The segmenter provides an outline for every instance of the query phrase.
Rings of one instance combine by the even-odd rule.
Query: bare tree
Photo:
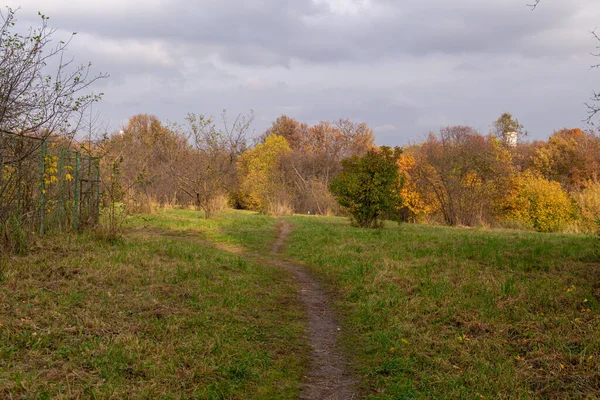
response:
[[[150,212],[155,204],[163,204],[173,201],[177,198],[177,186],[173,181],[168,170],[168,160],[163,150],[167,148],[183,148],[185,140],[163,124],[156,116],[147,114],[139,114],[130,118],[119,134],[114,134],[104,145],[106,159],[113,160],[122,159],[119,176],[122,181],[123,187],[127,189],[128,198],[131,211],[138,212]]]
[[[226,110],[221,115],[223,128],[218,130],[212,118],[190,113],[186,118],[188,125],[183,129],[179,128],[180,135],[184,138],[184,146],[164,148],[165,154],[168,160],[169,174],[176,183],[180,190],[192,198],[197,208],[205,211],[206,218],[211,218],[216,208],[215,200],[231,189],[235,183],[236,163],[239,156],[246,148],[247,135],[254,117],[252,112],[245,115],[239,114],[233,123],[229,126]]]
[[[600,111],[600,92],[594,91],[592,96],[586,104],[585,104],[588,109],[588,118],[585,120],[589,123]],[[535,10],[541,2],[543,0],[536,0],[532,3],[527,5],[529,7],[533,10]],[[596,41],[600,42],[600,37],[594,29],[591,34]],[[592,68],[600,68],[600,63],[592,65]],[[600,57],[600,53],[591,53],[592,56],[596,57]],[[600,45],[597,45],[596,49],[600,49]]]
[[[72,58],[66,56],[67,47],[76,34],[74,33],[65,41],[53,40],[57,29],[48,27],[49,17],[39,14],[41,25],[37,28],[32,28],[24,35],[13,32],[16,22],[14,9],[7,8],[5,13],[0,13],[1,22],[0,29],[0,134],[27,135],[43,138],[52,135],[73,136],[77,129],[84,115],[83,111],[89,105],[100,98],[101,94],[82,94],[97,80],[108,76],[104,74],[90,75],[91,64],[76,66]],[[4,164],[15,162],[27,157],[28,153],[21,153],[17,156],[4,154]],[[49,69],[49,65],[54,65],[53,72]],[[0,156],[2,156],[2,147],[0,144]]]

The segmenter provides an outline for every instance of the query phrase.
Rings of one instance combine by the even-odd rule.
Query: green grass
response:
[[[127,221],[127,232],[123,241],[111,244],[87,236],[44,238],[28,255],[5,258],[0,281],[0,398],[116,398],[283,399],[294,398],[305,367],[306,346],[302,338],[304,319],[298,307],[293,283],[285,272],[206,245],[199,238],[257,250],[275,235],[273,219],[245,213],[223,214],[210,221],[203,220],[193,211],[173,211],[151,216],[136,217]]]
[[[389,223],[384,230],[366,230],[350,227],[344,218],[289,217],[296,228],[288,241],[287,256],[303,261],[332,288],[345,330],[344,342],[360,380],[363,397],[372,399],[453,398],[600,398],[600,257],[596,238],[576,235],[541,234],[512,231],[491,231]]]
[[[306,371],[307,345],[303,337],[305,319],[298,305],[294,283],[285,271],[267,266],[258,255],[267,253],[276,237],[276,219],[247,212],[224,212],[207,222],[195,211],[178,210],[127,219],[125,239],[112,244],[88,236],[47,238],[36,243],[28,255],[5,258],[0,266],[0,398],[111,398],[288,399],[298,396],[298,385]],[[344,218],[290,216],[295,228],[286,244],[287,257],[301,261],[329,286],[343,325],[343,345],[359,381],[362,399],[538,398],[599,398],[600,394],[600,260],[598,239],[584,236],[388,224],[384,230],[363,230],[351,227]]]
[[[192,237],[197,240],[203,240],[209,243],[217,243],[233,250],[245,250],[257,252],[268,251],[272,242],[276,239],[277,233],[275,229],[276,219],[253,212],[243,211],[238,211],[218,213],[215,219],[205,220],[201,212],[189,210],[165,210],[159,213],[151,215],[140,215],[129,218],[126,225],[130,230],[139,231],[144,234],[152,230],[159,230],[163,233],[167,232],[172,235],[179,237]]]

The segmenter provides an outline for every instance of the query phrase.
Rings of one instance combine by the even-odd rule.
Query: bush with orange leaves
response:
[[[411,175],[412,170],[416,167],[416,163],[415,154],[411,152],[405,152],[400,155],[397,163],[399,168],[400,175],[404,176],[404,184],[400,196],[402,200],[402,205],[400,211],[403,220],[407,222],[415,222],[421,219],[425,216],[437,211],[439,207],[434,196],[429,195],[430,192],[418,190],[416,181]]]

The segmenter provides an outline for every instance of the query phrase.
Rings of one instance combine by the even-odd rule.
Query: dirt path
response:
[[[279,266],[291,272],[295,278],[298,285],[299,298],[305,309],[308,321],[307,336],[311,349],[309,373],[302,387],[301,399],[323,399],[348,400],[357,398],[354,391],[354,380],[349,372],[347,363],[343,355],[336,349],[336,345],[340,329],[336,316],[330,306],[330,300],[319,282],[315,279],[302,267],[281,259],[276,258],[271,260],[272,264]],[[278,254],[292,229],[290,222],[281,220],[279,224],[279,236],[272,249],[273,253]]]
[[[341,327],[338,323],[336,315],[330,307],[330,300],[322,286],[305,268],[290,261],[282,258],[278,255],[292,229],[292,225],[288,221],[280,220],[278,227],[279,235],[272,248],[272,257],[257,254],[245,253],[243,249],[212,242],[190,236],[181,236],[181,232],[169,233],[158,230],[144,230],[145,237],[154,235],[159,236],[171,236],[219,249],[226,252],[250,258],[254,261],[267,263],[285,269],[293,275],[298,289],[298,295],[307,316],[308,323],[306,335],[311,349],[308,375],[302,385],[300,399],[307,400],[348,400],[357,399],[354,389],[355,381],[349,371],[347,362],[336,346]],[[130,234],[139,234],[138,231]]]

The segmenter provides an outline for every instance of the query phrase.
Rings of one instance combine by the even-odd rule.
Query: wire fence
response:
[[[13,230],[17,229],[29,233],[35,232],[42,235],[52,231],[80,231],[98,225],[100,209],[100,159],[76,150],[69,143],[58,138],[43,139],[0,132],[0,224],[0,233],[7,235]]]

